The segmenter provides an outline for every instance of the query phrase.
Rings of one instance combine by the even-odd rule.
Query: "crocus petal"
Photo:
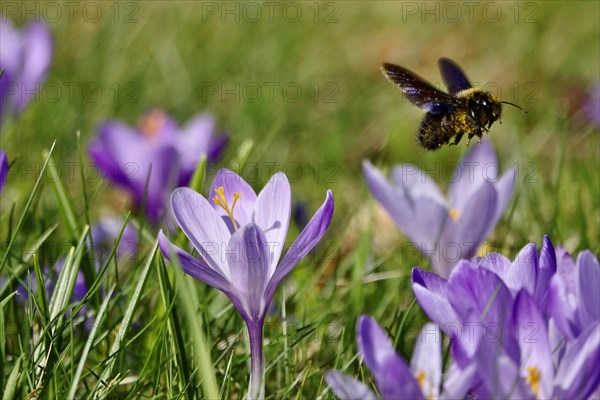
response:
[[[489,351],[494,346],[481,346],[476,363],[479,367],[479,374],[482,378],[482,383],[486,388],[489,394],[484,398],[502,399],[536,400],[535,396],[531,391],[530,387],[521,379],[519,365],[510,357],[504,354],[499,355],[494,351]]]
[[[213,162],[219,159],[229,141],[229,135],[224,133],[213,137],[210,142],[207,154],[207,158],[209,162]]]
[[[253,321],[262,320],[262,314],[266,307],[264,303],[263,296],[264,290],[268,280],[269,266],[269,254],[265,235],[257,225],[253,224],[247,224],[233,234],[227,248],[227,261],[230,271],[232,284],[236,288],[242,299],[247,313]]]
[[[392,345],[384,331],[373,319],[366,315],[364,315],[359,318],[357,325],[357,342],[360,354],[362,355],[365,363],[374,375],[378,388],[384,399],[423,399],[423,394],[411,371],[402,358],[397,355]]]
[[[471,147],[467,153],[461,160],[456,169],[455,175],[452,180],[448,195],[450,204],[460,210],[470,210],[466,205],[469,199],[479,188],[485,182],[491,184],[497,181],[497,173],[499,169],[495,153],[491,144],[488,139],[483,139],[481,144]]]
[[[213,116],[207,113],[203,113],[194,117],[181,128],[177,138],[177,144],[176,146],[182,157],[182,175],[186,175],[189,181],[200,159],[203,155],[207,155],[214,130],[215,130],[215,121]]]
[[[447,215],[447,211],[443,199],[439,199],[438,195],[433,195],[433,189],[426,189],[417,197],[413,197],[411,190],[416,191],[419,186],[413,181],[414,177],[407,178],[406,186],[410,184],[415,187],[403,186],[393,187],[380,172],[367,161],[363,161],[363,170],[366,181],[373,195],[400,228],[422,252],[431,258],[435,250],[435,241],[439,237],[443,223]],[[430,197],[424,195],[430,193]]]
[[[176,151],[172,146],[156,148],[150,155],[146,162],[150,161],[147,167],[144,178],[144,187],[137,196],[141,196],[143,202],[145,200],[145,210],[146,214],[155,224],[163,214],[164,207],[167,202],[168,191],[164,189],[174,187],[177,179],[176,171],[178,171],[179,159]]]
[[[212,183],[209,198],[212,206],[223,219],[232,232],[234,229],[231,223],[230,218],[223,208],[214,203],[212,199],[217,196],[216,189],[223,187],[225,197],[229,206],[233,206],[234,197],[234,193],[240,193],[240,196],[235,206],[233,213],[238,226],[243,226],[252,222],[252,218],[257,195],[244,179],[234,172],[227,169],[220,169],[217,173]]]
[[[437,326],[432,323],[428,323],[421,330],[416,342],[411,362],[411,369],[416,377],[424,377],[421,388],[426,399],[438,399],[441,381],[442,363],[442,355],[441,348],[442,336]]]
[[[334,200],[332,192],[328,190],[326,195],[326,199],[292,245],[271,277],[266,289],[265,297],[268,302],[281,282],[295,266],[321,239],[328,228],[332,218],[334,209]]]
[[[508,289],[499,277],[487,270],[465,261],[461,261],[454,269],[448,281],[448,300],[458,316],[470,317],[465,323],[473,323],[476,329],[482,329],[487,333],[483,335],[476,334],[473,338],[466,334],[462,335],[460,343],[465,346],[464,350],[474,350],[481,340],[490,341],[493,336],[495,341],[500,343],[510,357],[518,360],[518,351],[513,336],[504,334],[513,330],[511,315],[514,301]],[[464,326],[465,331],[472,327]]]
[[[546,324],[544,317],[531,296],[527,291],[523,290],[519,292],[515,301],[515,326],[518,330],[517,335],[517,343],[520,347],[521,359],[521,375],[526,382],[533,370],[538,374],[539,380],[536,389],[531,388],[537,398],[546,399],[551,397],[552,385],[554,377],[554,367],[552,357],[552,350],[550,346]]]
[[[351,377],[341,374],[336,371],[328,371],[325,376],[325,379],[328,385],[337,397],[341,400],[354,400],[358,399],[371,400],[375,400],[376,396],[367,386]]]
[[[419,268],[413,268],[412,273],[412,286],[415,297],[421,307],[433,322],[437,323],[448,335],[452,335],[448,329],[456,326],[459,322],[458,318],[451,306],[448,300],[447,285],[447,280],[433,273],[425,271]]]
[[[130,187],[139,196],[140,188],[145,187],[145,179],[147,175],[146,162],[150,148],[148,144],[138,132],[127,125],[117,121],[110,120],[103,123],[98,129],[98,139],[90,144],[90,154],[98,167],[102,170],[103,174],[116,183]]]
[[[546,305],[548,314],[552,316],[553,321],[560,332],[569,339],[573,339],[577,333],[571,323],[571,321],[575,319],[576,307],[574,296],[568,294],[567,291],[565,281],[557,274],[552,277],[549,286],[547,301]]]
[[[433,262],[434,270],[447,277],[454,266],[459,259],[469,259],[474,256],[478,248],[493,227],[490,223],[496,208],[497,198],[496,192],[492,184],[484,181],[468,200],[463,208],[456,207],[459,214],[457,222],[447,216],[442,235],[440,239],[439,262]]]
[[[0,194],[2,191],[7,178],[8,170],[8,162],[7,158],[6,153],[4,150],[0,150]]]
[[[583,327],[600,320],[600,297],[598,294],[598,289],[600,282],[600,265],[597,259],[591,251],[587,250],[579,254],[577,260],[577,268],[579,277],[578,298],[579,319]]]
[[[514,263],[507,262],[507,259],[499,254],[494,253],[486,255],[479,264],[499,276],[509,289],[514,297],[524,287],[528,293],[533,294],[535,290],[536,276],[538,265],[537,249],[535,244],[530,243],[523,248],[516,257]]]
[[[171,197],[171,203],[173,212],[175,219],[201,256],[208,264],[212,268],[216,270],[224,276],[229,278],[230,274],[224,253],[230,240],[231,236],[227,227],[205,198],[191,189],[187,188],[178,188],[173,193]]]
[[[272,276],[279,261],[281,253],[285,245],[285,241],[288,229],[291,211],[291,189],[287,177],[281,172],[274,175],[259,194],[254,208],[255,214],[255,223],[259,226],[266,236],[266,241],[270,250],[270,260],[269,277]]]
[[[497,203],[492,225],[496,225],[499,220],[504,212],[512,196],[514,189],[516,181],[516,171],[515,167],[510,167],[504,174],[494,185],[497,192]]]
[[[567,344],[567,349],[556,372],[553,398],[568,399],[573,399],[577,398],[586,399],[597,388],[600,383],[600,375],[598,372],[598,365],[600,365],[600,324],[596,323],[587,327],[579,336],[576,340]]]
[[[225,277],[201,260],[192,256],[168,240],[161,230],[159,233],[158,238],[159,246],[162,254],[171,262],[175,253],[179,263],[179,264],[185,273],[215,288],[224,292],[231,292],[230,284]]]
[[[548,236],[544,235],[538,266],[534,296],[538,305],[540,306],[540,309],[545,310],[547,301],[549,287],[551,278],[555,274],[557,267],[555,250],[553,245]]]
[[[402,191],[408,193],[411,198],[416,199],[423,197],[429,198],[441,204],[445,204],[446,200],[439,188],[432,178],[426,173],[415,166],[410,164],[397,164],[392,170],[391,176],[393,182],[397,188],[402,188]]]
[[[4,17],[0,19],[0,60],[1,68],[5,68],[5,75],[7,72],[11,75],[20,73],[20,65],[22,61],[22,50],[24,41],[18,29],[13,24],[9,18]],[[4,74],[2,80],[4,80]]]
[[[471,388],[476,387],[477,383],[480,379],[478,375],[478,366],[474,363],[469,364],[465,369],[461,368],[453,363],[448,369],[444,377],[444,383],[443,392],[440,399],[451,400],[467,398],[466,396]]]
[[[41,22],[32,22],[25,27],[23,33],[24,35],[22,69],[21,75],[18,83],[24,85],[27,90],[23,91],[20,101],[15,102],[15,112],[20,113],[24,107],[35,95],[32,89],[41,86],[51,62],[52,54],[52,38],[51,33],[47,25]]]

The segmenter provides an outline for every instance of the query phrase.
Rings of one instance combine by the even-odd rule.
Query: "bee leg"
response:
[[[466,147],[469,147],[471,141],[474,135],[475,134],[470,133],[472,134],[469,134],[466,145]]]
[[[456,135],[454,141],[448,145],[451,146],[458,145],[464,133],[460,133]]]

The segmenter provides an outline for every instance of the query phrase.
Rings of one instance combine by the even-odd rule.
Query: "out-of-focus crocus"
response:
[[[6,116],[13,113],[18,114],[22,112],[28,103],[34,99],[44,81],[52,59],[53,47],[51,32],[46,24],[42,22],[30,22],[20,31],[7,19],[3,17],[0,20],[0,69],[4,68],[0,82],[0,127]]]
[[[107,179],[127,190],[138,208],[145,202],[145,214],[155,223],[162,217],[167,198],[174,188],[188,184],[202,156],[206,155],[208,161],[214,161],[221,153],[227,141],[227,135],[216,135],[214,118],[208,114],[200,114],[179,129],[175,120],[161,110],[155,109],[146,113],[141,119],[137,128],[131,127],[119,121],[111,120],[104,122],[98,129],[98,138],[91,143],[89,149],[91,157]]]
[[[2,191],[7,178],[8,170],[9,169],[7,156],[5,151],[4,150],[0,150],[0,194]]]
[[[441,334],[435,324],[427,324],[421,331],[416,343],[410,367],[395,351],[392,344],[382,328],[370,316],[364,315],[359,318],[357,325],[357,341],[359,352],[374,378],[379,392],[384,400],[401,399],[436,399],[440,397],[442,370]],[[359,381],[335,371],[329,371],[326,375],[326,381],[337,397],[343,400],[360,399],[376,399],[377,397],[368,387]],[[466,389],[454,388],[451,398],[461,398],[466,393]],[[457,386],[458,381],[448,382],[444,386],[444,390],[452,390],[452,386]]]
[[[119,218],[106,218],[93,225],[90,230],[90,234],[93,241],[93,254],[95,258],[96,266],[96,270],[99,270],[105,263],[120,232],[123,227],[123,220]],[[137,254],[138,246],[138,232],[133,225],[128,223],[123,230],[120,240],[116,248],[114,258],[122,263],[134,262]]]
[[[458,260],[472,258],[480,245],[486,238],[499,220],[511,197],[515,182],[515,170],[511,167],[501,178],[495,153],[489,141],[483,140],[481,144],[472,147],[458,165],[452,177],[448,198],[445,197],[430,176],[413,165],[399,164],[393,168],[391,182],[368,161],[363,161],[363,171],[368,185],[373,195],[420,251],[429,258],[436,273],[447,277]]]
[[[584,106],[584,111],[588,119],[592,122],[598,127],[600,127],[600,81],[594,85],[585,101]]]
[[[250,340],[251,362],[249,399],[259,399],[264,397],[264,371],[262,347],[262,336],[264,320],[276,288],[302,258],[316,245],[326,232],[332,217],[334,206],[333,194],[328,191],[324,202],[292,245],[285,256],[281,257],[285,242],[291,214],[291,190],[287,177],[282,173],[276,173],[258,195],[240,176],[224,168],[217,173],[213,182],[208,200],[190,188],[178,188],[171,195],[171,204],[174,218],[201,257],[194,257],[171,243],[161,231],[159,235],[159,244],[162,252],[168,260],[176,259],[186,273],[223,292],[233,303],[247,325]]]

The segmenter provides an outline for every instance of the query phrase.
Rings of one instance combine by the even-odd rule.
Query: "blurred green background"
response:
[[[513,201],[490,237],[491,248],[511,258],[530,240],[540,244],[544,233],[573,253],[588,248],[600,254],[600,132],[581,109],[600,78],[600,1],[511,2],[397,2],[393,1],[259,2],[141,1],[103,2],[2,2],[2,15],[21,26],[34,16],[45,18],[54,34],[55,55],[46,85],[22,116],[5,127],[0,141],[12,164],[2,203],[12,210],[2,214],[2,226],[14,224],[33,186],[44,159],[42,152],[57,140],[54,156],[77,212],[85,209],[79,176],[76,131],[80,131],[84,146],[95,136],[98,124],[111,117],[135,126],[143,111],[161,106],[182,124],[199,112],[215,113],[220,128],[230,134],[230,144],[219,166],[235,167],[239,149],[250,140],[255,144],[241,173],[258,190],[275,170],[284,170],[291,180],[294,200],[306,203],[310,216],[323,200],[326,189],[333,189],[336,203],[334,218],[321,251],[298,267],[287,295],[297,296],[287,302],[289,327],[300,345],[293,361],[280,359],[279,324],[267,335],[267,359],[274,365],[268,390],[278,398],[298,392],[295,373],[307,368],[305,393],[312,395],[323,389],[322,369],[345,367],[356,361],[352,323],[358,314],[366,311],[397,335],[411,309],[410,268],[427,262],[401,244],[402,236],[372,199],[363,180],[361,164],[365,158],[387,171],[394,163],[413,163],[430,172],[443,188],[448,187],[448,166],[457,163],[466,150],[463,144],[427,153],[414,142],[423,112],[406,101],[378,70],[383,61],[399,64],[442,86],[436,60],[446,56],[460,63],[472,81],[527,109],[527,115],[512,107],[504,107],[502,123],[493,125],[490,136],[502,167],[517,165],[519,173]],[[99,179],[91,168],[86,185],[94,219],[124,213],[123,194]],[[36,201],[23,236],[35,237],[61,220],[49,185],[42,185],[43,194]],[[197,285],[210,315],[229,324],[234,311],[221,312],[226,303],[205,285]],[[244,360],[235,359],[232,368],[233,393],[242,392],[247,380]],[[150,330],[147,342],[127,353],[139,357],[167,334]],[[220,383],[229,356],[217,344],[213,351]],[[411,335],[394,337],[395,344],[410,355]],[[134,285],[136,272],[120,288],[125,298]],[[163,317],[155,297],[143,306]],[[156,376],[162,377],[162,359],[155,362]],[[59,229],[51,240],[58,242],[63,230]],[[415,306],[409,319],[419,320]],[[101,364],[105,353],[95,357]]]
[[[587,121],[579,107],[600,77],[598,2],[327,2],[241,2],[160,1],[132,2],[122,1],[48,5],[42,2],[17,2],[3,5],[4,16],[21,25],[35,14],[47,20],[55,36],[55,57],[46,85],[18,122],[6,127],[1,143],[17,166],[10,173],[18,177],[20,163],[41,162],[41,151],[57,140],[56,160],[77,161],[75,132],[80,130],[85,143],[95,135],[95,127],[106,118],[117,118],[133,125],[146,109],[161,106],[183,123],[199,111],[214,112],[220,127],[231,135],[228,161],[245,139],[252,139],[256,145],[248,161],[254,165],[245,170],[248,179],[259,174],[255,187],[263,185],[272,170],[285,170],[293,181],[294,196],[315,206],[328,187],[335,190],[338,216],[358,212],[369,198],[362,180],[361,161],[368,158],[380,166],[411,161],[435,174],[443,187],[448,182],[438,173],[443,163],[456,162],[466,149],[462,146],[427,153],[417,146],[414,138],[423,113],[404,99],[400,92],[385,80],[378,69],[383,60],[400,64],[441,86],[436,60],[444,55],[458,61],[472,81],[525,108],[528,115],[505,105],[502,123],[494,125],[490,137],[504,166],[519,163],[518,206],[510,227],[498,228],[497,234],[514,236],[517,245],[528,240],[539,241],[544,232],[573,249],[588,247],[598,251],[599,144],[598,129]],[[336,230],[343,230],[348,218],[335,219]],[[105,203],[101,190],[94,204],[100,210]],[[34,183],[31,175],[19,180],[26,188]],[[71,178],[72,196],[77,196],[77,180]]]

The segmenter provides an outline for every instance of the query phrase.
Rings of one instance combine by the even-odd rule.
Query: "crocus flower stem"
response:
[[[248,328],[250,344],[251,362],[250,378],[248,396],[248,400],[260,400],[264,399],[265,392],[264,377],[264,373],[263,340],[263,322],[261,321],[248,323]]]

